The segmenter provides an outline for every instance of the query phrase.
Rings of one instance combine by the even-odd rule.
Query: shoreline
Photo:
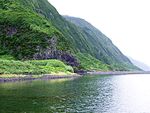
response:
[[[14,75],[17,77],[4,77],[0,76],[0,83],[10,82],[25,81],[41,80],[47,80],[60,79],[71,78],[75,78],[84,76],[88,76],[103,75],[121,75],[136,74],[150,74],[150,71],[137,71],[133,72],[129,71],[111,71],[107,72],[99,71],[86,71],[88,72],[80,73],[76,73],[69,75],[70,74],[66,75],[53,75],[49,74],[39,75]]]
[[[4,77],[0,77],[0,83],[10,82],[25,81],[41,80],[49,80],[58,79],[73,78],[81,77],[82,75],[75,74],[71,75],[53,75],[45,74],[45,75],[38,77],[40,76],[34,77],[31,75],[27,75],[24,77],[19,77],[21,76],[15,77],[7,77],[9,78]]]
[[[98,71],[90,71],[86,73],[89,75],[122,75],[135,74],[150,74],[150,71],[110,71],[106,72]]]

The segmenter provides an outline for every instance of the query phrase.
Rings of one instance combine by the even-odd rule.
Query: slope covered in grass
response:
[[[65,19],[74,24],[81,30],[84,35],[84,36],[89,44],[88,44],[90,47],[89,51],[92,51],[92,53],[91,55],[97,59],[98,59],[104,63],[105,63],[111,66],[111,69],[116,70],[138,70],[138,68],[132,64],[132,62],[118,49],[107,36],[103,34],[103,33],[88,22],[83,19],[74,17],[66,16],[64,16]],[[88,53],[91,54],[88,51],[84,53]]]
[[[1,57],[0,58],[0,74],[49,74],[63,72],[67,74],[69,73],[73,73],[74,72],[72,67],[70,66],[68,66],[62,62],[58,60],[38,60],[22,61],[17,61],[9,58],[12,58],[9,56],[5,57],[7,58],[5,59]]]
[[[86,60],[79,59],[79,63],[73,61],[76,61],[76,57],[73,57],[72,54],[76,54],[81,53],[86,54],[85,59],[89,59],[89,55],[96,59],[100,60],[102,63],[110,66],[112,70],[128,70],[137,69],[129,60],[126,56],[123,55],[120,51],[111,41],[111,40],[98,30],[87,22],[80,19],[73,18],[67,17],[62,17],[52,5],[46,0],[1,0],[0,3],[0,55],[12,55],[16,59],[22,60],[41,59],[45,59],[56,58],[61,60],[65,62],[72,61],[71,64],[81,64],[84,69],[90,68],[91,69],[98,65],[91,62],[87,63],[89,66],[82,64],[86,64]],[[103,66],[97,66],[97,68],[104,69]]]
[[[50,39],[54,37],[57,38],[57,43],[56,48],[60,50],[67,50],[68,45],[61,32],[54,27],[50,21],[48,21],[43,17],[25,7],[22,7],[19,3],[18,1],[12,0],[3,0],[0,5],[0,31],[0,54],[10,54],[14,56],[19,59],[25,58],[26,59],[32,58],[35,53],[40,51],[40,52],[48,47],[50,43]]]
[[[101,61],[95,58],[88,54],[85,54],[79,53],[75,55],[77,56],[76,57],[80,60],[81,64],[81,68],[87,70],[96,70],[101,71],[99,70],[103,71],[107,71],[110,70],[110,66],[101,62]]]

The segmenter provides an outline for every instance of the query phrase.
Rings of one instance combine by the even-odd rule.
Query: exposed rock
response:
[[[17,33],[17,29],[14,27],[9,27],[6,29],[6,32],[7,36],[13,37],[12,36]]]
[[[75,67],[79,66],[79,62],[78,61],[74,56],[69,53],[62,51],[58,50],[51,52],[53,51],[50,51],[46,50],[45,52],[41,53],[37,53],[34,55],[34,59],[38,60],[47,59],[58,59],[65,62],[69,65],[73,66],[77,66]]]
[[[58,59],[65,62],[69,65],[73,66],[77,66],[75,67],[79,66],[79,63],[77,59],[70,53],[65,52],[61,50],[57,50],[57,37],[53,36],[51,39],[47,39],[48,43],[49,43],[49,47],[45,50],[43,50],[38,46],[37,45],[37,49],[39,52],[35,54],[34,54],[33,58],[37,60],[48,59]]]
[[[81,75],[83,75],[87,74],[87,71],[85,70],[75,70],[75,73],[77,73]]]

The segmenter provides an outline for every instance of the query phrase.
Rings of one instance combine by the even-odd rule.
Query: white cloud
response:
[[[150,65],[150,59],[149,61],[150,55],[149,51],[150,47],[150,8],[150,4],[149,0],[49,0],[51,4],[53,4],[59,12],[60,14],[74,16],[83,18],[91,23],[99,29],[111,39],[114,43],[123,53],[147,64]]]

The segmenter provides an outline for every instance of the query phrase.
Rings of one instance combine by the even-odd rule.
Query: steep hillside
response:
[[[133,64],[141,69],[145,71],[150,71],[150,66],[147,65],[142,62],[136,60],[130,57],[128,57]]]
[[[18,59],[26,59],[33,58],[34,54],[38,52],[43,52],[46,48],[50,48],[50,45],[53,46],[55,45],[51,43],[53,43],[54,37],[56,41],[57,39],[57,43],[56,47],[52,47],[61,50],[65,50],[69,49],[67,45],[68,45],[67,42],[61,32],[54,27],[50,21],[48,21],[43,17],[23,6],[19,4],[20,1],[24,1],[25,0],[20,0],[19,2],[16,0],[4,0],[0,2],[0,46],[0,54],[10,54],[14,56]],[[66,46],[63,45],[65,44]]]
[[[46,0],[1,0],[0,5],[0,45],[0,54],[3,55],[8,54],[13,56],[17,59],[59,59],[64,61],[73,66],[79,66],[79,61],[81,64],[85,64],[85,61],[80,59],[81,54],[86,55],[91,59],[95,59],[94,61],[100,62],[96,64],[103,66],[100,68],[103,69],[102,67],[108,67],[104,69],[123,70],[128,70],[137,69],[129,60],[129,59],[122,54],[117,47],[114,46],[110,39],[109,39],[102,33],[87,22],[80,19],[66,17],[66,19],[60,15],[54,7]],[[105,65],[100,65],[103,63]],[[68,21],[73,20],[70,22]]]
[[[112,42],[111,40],[100,31],[92,25],[83,19],[73,17],[65,16],[64,17],[64,18],[74,24],[79,27],[80,31],[81,30],[90,46],[90,50],[93,52],[92,56],[94,56],[98,59],[110,65],[114,68],[123,69],[128,68],[133,69],[135,68],[128,58],[124,55],[121,52]]]

